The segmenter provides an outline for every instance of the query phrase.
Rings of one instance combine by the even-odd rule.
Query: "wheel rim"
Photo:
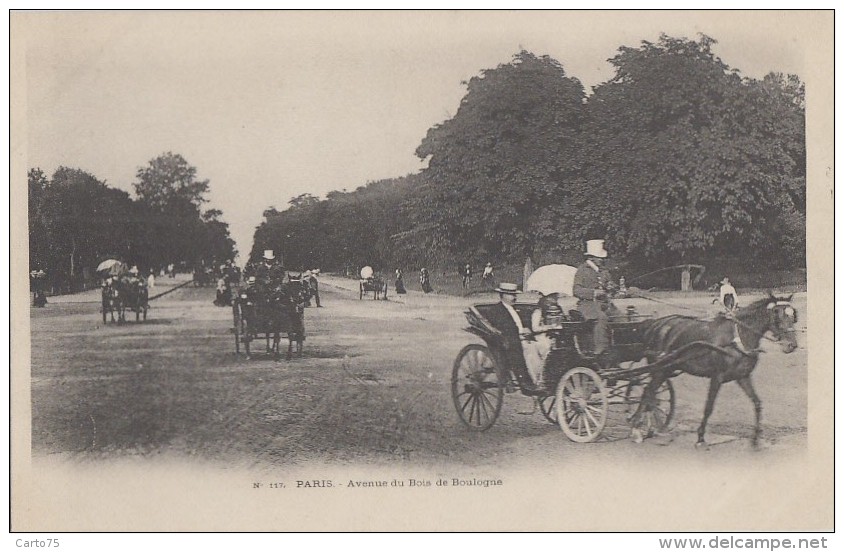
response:
[[[469,345],[461,351],[454,363],[452,378],[452,395],[457,413],[464,425],[475,431],[485,431],[494,424],[500,412],[503,401],[503,384],[499,369],[489,349],[479,345]]]
[[[598,438],[606,425],[608,409],[608,400],[607,393],[602,381],[596,372],[590,368],[578,367],[570,370],[566,373],[559,383],[556,394],[556,403],[558,423],[568,438],[576,442],[591,442]]]

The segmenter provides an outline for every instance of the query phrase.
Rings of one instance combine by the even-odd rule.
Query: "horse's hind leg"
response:
[[[715,400],[719,391],[721,384],[720,378],[717,375],[710,378],[710,384],[705,405],[703,418],[698,430],[698,438],[696,446],[705,446],[706,444],[704,436],[708,419],[713,411]]]
[[[749,376],[738,379],[737,382],[740,387],[751,400],[753,402],[755,414],[755,425],[752,440],[752,446],[757,447],[760,434],[761,434],[761,413],[762,409],[761,405],[761,401],[756,393],[751,380]]]

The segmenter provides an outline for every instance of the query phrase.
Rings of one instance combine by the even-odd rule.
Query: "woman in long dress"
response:
[[[558,293],[543,296],[539,301],[538,308],[534,310],[531,316],[531,328],[534,338],[530,341],[522,342],[527,366],[537,387],[544,386],[544,368],[546,359],[553,345],[553,338],[546,332],[559,328],[562,317],[562,310],[558,303]]]
[[[403,280],[403,273],[400,269],[396,269],[396,273],[395,288],[397,294],[406,294],[406,289]]]

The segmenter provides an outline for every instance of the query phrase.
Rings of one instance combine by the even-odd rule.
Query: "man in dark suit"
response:
[[[614,290],[615,286],[608,271],[604,267],[605,260],[608,254],[604,247],[604,240],[589,240],[586,244],[586,259],[578,268],[574,277],[573,293],[578,299],[577,308],[587,320],[594,320],[594,334],[593,353],[605,360],[607,365],[612,363],[609,357],[610,334],[609,327],[609,316],[619,312],[609,299],[609,294]]]
[[[530,329],[524,327],[518,314],[513,306],[520,292],[515,284],[502,282],[496,290],[499,294],[500,302],[493,306],[484,314],[493,325],[497,329],[503,334],[505,360],[512,370],[518,374],[527,374],[527,368],[521,342],[521,336],[531,334]]]

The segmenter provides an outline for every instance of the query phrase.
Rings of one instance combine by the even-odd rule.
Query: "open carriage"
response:
[[[453,401],[461,421],[470,429],[482,431],[492,426],[500,415],[504,394],[517,391],[536,398],[545,417],[557,424],[572,441],[589,442],[600,437],[607,422],[610,407],[622,406],[636,438],[666,430],[674,416],[675,394],[671,378],[683,372],[711,379],[702,421],[698,429],[698,445],[705,445],[705,428],[720,386],[734,380],[754,403],[756,421],[751,442],[756,446],[761,430],[761,401],[755,391],[750,377],[758,362],[760,340],[765,339],[779,343],[786,355],[798,348],[796,333],[797,312],[791,302],[792,297],[778,297],[769,292],[768,296],[753,302],[743,309],[709,319],[670,315],[655,319],[639,315],[630,307],[625,315],[610,317],[610,356],[615,362],[607,363],[592,352],[593,321],[584,320],[578,311],[571,311],[548,331],[554,342],[545,359],[544,375],[545,385],[537,386],[526,369],[520,341],[507,336],[490,321],[498,304],[481,304],[470,307],[465,313],[469,326],[465,330],[483,339],[485,344],[470,344],[462,349],[454,362],[451,383]],[[530,316],[537,305],[517,302],[514,306],[524,327],[530,327]],[[561,284],[558,270],[553,284],[561,290],[571,289],[569,281]],[[564,267],[570,278],[572,267]]]
[[[112,322],[123,323],[126,319],[126,311],[135,312],[135,321],[146,320],[149,307],[149,289],[146,280],[138,275],[136,267],[129,269],[127,264],[114,258],[101,262],[97,268],[97,275],[102,279],[101,298],[101,309],[103,325],[110,318]]]
[[[242,344],[246,355],[250,360],[253,356],[252,341],[266,339],[266,353],[277,359],[280,355],[279,347],[282,334],[286,334],[288,341],[287,360],[291,360],[294,345],[297,352],[301,352],[305,338],[304,313],[305,286],[299,281],[289,281],[267,289],[261,289],[257,286],[249,286],[238,289],[232,301],[233,317],[233,330],[235,338],[235,350],[239,355]]]
[[[611,322],[612,346],[619,364],[611,369],[602,367],[596,356],[591,353],[592,321],[582,320],[574,310],[558,324],[558,329],[547,331],[553,340],[553,346],[545,361],[546,386],[537,389],[521,358],[520,343],[508,343],[503,333],[490,322],[486,315],[496,304],[481,304],[470,307],[465,313],[470,325],[466,330],[482,338],[486,345],[470,344],[461,350],[454,363],[451,382],[453,401],[461,421],[470,429],[482,431],[492,426],[500,414],[505,393],[519,392],[537,398],[543,415],[553,423],[557,423],[571,441],[590,442],[599,437],[605,426],[611,405],[621,405],[629,415],[635,412],[649,379],[648,368],[633,364],[643,359],[644,353],[639,335],[639,322],[644,318],[631,312]],[[655,431],[664,430],[673,419],[676,393],[670,380],[665,380],[657,391],[655,408],[650,409],[646,423]],[[530,316],[537,305],[517,302],[515,308],[526,327],[530,327]]]

